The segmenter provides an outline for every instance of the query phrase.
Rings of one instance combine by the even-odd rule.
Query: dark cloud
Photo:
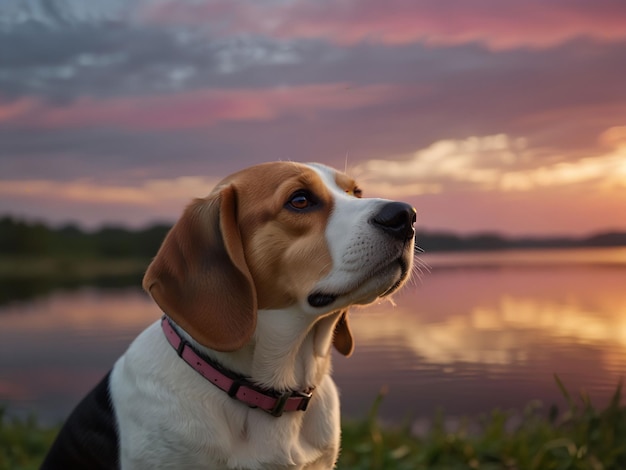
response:
[[[149,132],[126,132],[108,129],[81,130],[0,132],[0,172],[3,178],[24,179],[42,179],[66,181],[87,177],[96,177],[100,182],[135,183],[147,178],[167,178],[182,175],[205,175],[213,171],[224,174],[230,171],[226,168],[240,160],[242,167],[255,162],[255,155],[249,150],[237,145],[236,140],[231,142],[197,133],[183,131],[167,133]],[[258,154],[256,158],[264,157]]]
[[[0,72],[0,93],[6,98],[14,98],[22,96],[42,96],[48,99],[68,101],[80,96],[89,95],[101,97],[150,93],[175,89],[188,72],[191,63],[196,70],[213,67],[215,53],[204,49],[197,44],[185,44],[186,40],[170,32],[151,28],[135,29],[120,23],[103,24],[95,26],[83,25],[73,25],[59,30],[37,23],[26,23],[9,32],[0,32],[0,54],[3,66]]]

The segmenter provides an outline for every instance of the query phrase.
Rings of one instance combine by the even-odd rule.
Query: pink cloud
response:
[[[312,118],[319,112],[337,110],[347,110],[364,107],[384,101],[393,93],[398,93],[402,88],[380,85],[352,88],[345,84],[331,84],[257,90],[204,90],[167,95],[131,97],[100,100],[89,98],[82,98],[69,105],[55,106],[29,98],[10,104],[0,104],[0,123],[19,128],[72,128],[96,126],[121,127],[135,129],[185,129],[209,127],[223,121],[264,121],[287,115],[297,115]]]
[[[323,38],[342,44],[351,44],[365,40],[390,44],[401,44],[422,41],[427,43],[448,45],[475,42],[483,43],[494,49],[507,49],[521,46],[541,48],[553,46],[583,35],[599,40],[624,40],[626,36],[623,20],[626,16],[626,3],[607,0],[588,2],[564,0],[549,2],[541,0],[528,0],[521,2],[506,2],[499,0],[481,0],[458,2],[451,0],[392,0],[385,2],[374,0],[345,0],[341,2],[300,1],[272,6],[255,2],[210,1],[185,4],[170,2],[153,4],[141,13],[146,21],[180,24],[209,25],[211,33],[224,34],[257,33],[282,38]]]
[[[20,100],[3,103],[0,99],[0,123],[9,122],[14,119],[18,119],[22,116],[27,114],[37,107],[37,101],[32,98],[25,98]]]

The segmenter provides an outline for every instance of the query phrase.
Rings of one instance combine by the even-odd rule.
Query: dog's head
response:
[[[361,198],[361,191],[350,177],[323,165],[286,162],[274,162],[251,167],[227,177],[206,198],[194,200],[168,234],[144,278],[143,285],[163,311],[201,343],[210,348],[222,351],[231,351],[241,348],[253,335],[258,310],[283,308],[298,305],[302,311],[315,316],[345,310],[336,328],[334,344],[345,355],[352,353],[353,345],[346,314],[350,305],[370,303],[397,290],[407,279],[413,259],[415,210],[407,204],[385,200]]]

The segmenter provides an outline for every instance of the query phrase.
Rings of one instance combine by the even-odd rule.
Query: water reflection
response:
[[[554,269],[548,273],[539,269],[489,270],[464,269],[451,272],[435,272],[425,279],[423,285],[406,293],[393,309],[387,304],[371,307],[368,313],[353,315],[356,335],[362,341],[406,349],[423,362],[442,363],[463,362],[507,365],[524,360],[535,347],[535,343],[554,343],[560,341],[577,344],[599,345],[604,349],[626,350],[626,294],[623,288],[626,283],[626,271],[574,269]]]
[[[352,315],[358,351],[354,361],[360,364],[359,374],[369,374],[371,381],[362,380],[361,387],[371,401],[375,395],[382,379],[389,384],[390,391],[384,412],[399,419],[408,408],[420,415],[431,415],[435,408],[442,407],[455,414],[482,412],[495,406],[520,408],[533,399],[540,398],[549,403],[562,401],[552,377],[556,372],[574,392],[583,388],[598,400],[606,400],[626,370],[626,269],[613,265],[557,264],[552,267],[503,263],[451,267],[446,261],[444,270],[438,264],[416,289],[406,291],[397,299],[395,309],[384,303]],[[336,372],[357,379],[348,361],[337,360]],[[345,410],[348,414],[366,409],[367,402],[356,403],[352,401]],[[373,364],[379,364],[384,371],[374,370]],[[394,408],[395,403],[402,403],[404,408]]]
[[[140,285],[143,274],[139,269],[136,273],[113,274],[92,276],[86,280],[79,276],[72,276],[71,270],[69,273],[61,267],[65,275],[56,277],[48,276],[25,276],[23,275],[12,278],[0,277],[0,305],[7,304],[16,300],[27,300],[52,294],[56,291],[62,290],[64,291],[80,289],[87,284],[99,287],[103,289],[118,289],[127,287]]]
[[[62,419],[73,406],[102,376],[113,364],[115,360],[126,348],[129,343],[145,326],[158,317],[158,312],[145,294],[138,289],[103,290],[99,288],[83,288],[70,291],[58,291],[48,296],[29,301],[12,302],[0,309],[3,327],[0,333],[0,402],[9,401],[13,413],[24,414],[32,411],[46,421]]]
[[[50,295],[27,302],[15,302],[6,306],[0,311],[5,325],[17,335],[49,335],[62,332],[72,335],[90,336],[97,337],[108,334],[120,337],[139,328],[143,328],[152,320],[158,318],[158,313],[154,303],[137,287],[109,291],[93,287],[86,287],[72,291],[58,291]]]
[[[626,265],[610,263],[539,264],[483,263],[451,263],[428,260],[435,268],[417,284],[396,297],[394,306],[387,302],[351,312],[357,350],[352,358],[335,357],[335,377],[344,398],[342,404],[345,415],[363,415],[383,385],[390,390],[381,410],[386,418],[400,419],[410,410],[416,416],[432,416],[438,406],[453,414],[474,414],[497,406],[521,408],[536,397],[549,403],[561,401],[552,376],[557,372],[573,392],[584,387],[596,400],[606,400],[626,368]],[[0,401],[8,401],[13,411],[33,410],[46,419],[61,419],[79,398],[107,371],[137,333],[160,316],[157,308],[140,289],[104,290],[84,287],[75,291],[60,291],[35,300],[10,303],[0,308],[3,327],[0,333]]]

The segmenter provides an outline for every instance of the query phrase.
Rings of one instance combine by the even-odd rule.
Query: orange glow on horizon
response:
[[[105,184],[89,179],[80,179],[75,181],[65,182],[42,180],[0,181],[0,194],[9,197],[16,197],[20,196],[59,201],[69,204],[80,202],[85,202],[97,205],[122,205],[163,207],[163,205],[179,207],[180,211],[193,197],[203,197],[208,194],[218,182],[218,178],[208,178],[187,176],[173,178],[168,180],[162,179],[148,180],[137,186]]]
[[[424,205],[421,198],[435,195],[443,200],[471,194],[473,211],[480,215],[497,207],[494,202],[504,205],[515,204],[515,210],[497,216],[506,234],[508,224],[532,227],[535,232],[543,232],[551,224],[553,233],[561,226],[561,233],[581,234],[590,232],[580,221],[597,230],[624,228],[624,221],[618,215],[626,205],[626,132],[623,127],[612,127],[599,136],[600,148],[596,155],[568,160],[567,155],[553,155],[550,164],[543,163],[549,149],[531,148],[524,138],[512,138],[504,134],[492,136],[476,136],[465,139],[438,141],[410,155],[368,160],[356,164],[349,171],[364,188],[366,196],[406,200],[417,206],[420,213],[439,210],[430,201]],[[0,194],[5,200],[18,199],[51,203],[70,209],[76,205],[91,205],[95,208],[115,207],[122,220],[125,212],[146,211],[145,222],[156,219],[174,220],[193,197],[205,197],[224,175],[178,176],[168,179],[151,179],[123,184],[102,182],[94,178],[83,178],[67,181],[36,179],[0,181]],[[454,215],[456,210],[446,209],[446,213]],[[528,162],[537,162],[538,166],[532,167]]]

